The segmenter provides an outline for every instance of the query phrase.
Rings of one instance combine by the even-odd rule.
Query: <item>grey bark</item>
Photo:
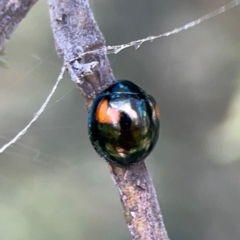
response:
[[[63,58],[64,63],[72,79],[76,83],[84,98],[88,110],[91,105],[92,101],[98,93],[99,93],[108,86],[114,83],[115,81],[106,53],[105,39],[100,31],[91,11],[87,0],[69,0],[65,1],[55,0],[49,0],[50,18],[57,52],[59,56]]]
[[[38,0],[1,0],[0,3],[0,50],[4,47],[5,43],[9,40],[11,35],[16,28],[20,22],[26,15],[31,8],[37,1]]]
[[[91,107],[92,101],[96,95],[107,87],[115,82],[115,80],[107,57],[104,37],[100,31],[91,11],[87,0],[48,0],[50,11],[50,15],[53,33],[55,41],[57,53],[62,57],[65,65],[72,79],[76,83],[86,102],[87,110]],[[124,216],[132,238],[136,240],[169,240],[164,224],[162,216],[153,184],[144,162],[125,168],[121,168],[108,164],[111,175],[119,191],[121,200],[124,210]]]

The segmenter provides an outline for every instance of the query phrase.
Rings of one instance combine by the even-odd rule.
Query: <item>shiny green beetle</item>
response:
[[[134,163],[140,162],[146,158],[155,146],[158,138],[160,126],[160,114],[156,102],[153,97],[149,95],[142,89],[133,83],[127,80],[120,80],[109,87],[97,96],[94,101],[90,110],[88,120],[88,128],[90,140],[94,148],[100,156],[109,162],[122,167],[127,167]]]

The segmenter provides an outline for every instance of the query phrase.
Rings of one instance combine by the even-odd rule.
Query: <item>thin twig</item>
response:
[[[141,162],[128,168],[122,168],[114,166],[109,164],[109,168],[113,179],[119,191],[121,200],[124,208],[124,217],[129,229],[133,239],[136,240],[167,240],[169,239],[164,225],[163,218],[157,198],[156,192],[151,178],[144,162]]]
[[[63,58],[64,64],[67,68],[72,80],[76,83],[84,98],[88,110],[91,105],[92,101],[96,95],[108,86],[115,82],[106,53],[105,39],[100,31],[91,11],[87,0],[67,0],[63,1],[57,0],[48,0],[50,12],[51,23],[58,55]]]
[[[1,0],[0,3],[0,49],[2,49],[5,43],[9,40],[10,36],[16,28],[20,22],[26,15],[31,8],[37,1],[38,0]]]
[[[86,103],[87,109],[89,109],[95,96],[109,85],[113,84],[115,80],[107,58],[107,50],[105,46],[105,39],[100,31],[91,11],[87,0],[48,0],[50,8],[50,16],[57,52],[63,59],[65,65],[72,79],[76,83],[84,98]],[[138,240],[168,240],[168,238],[152,181],[144,162],[143,162],[124,169],[109,164],[110,173],[119,191],[124,210],[125,219],[133,239]]]

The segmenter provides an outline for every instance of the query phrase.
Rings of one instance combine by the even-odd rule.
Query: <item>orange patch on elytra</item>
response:
[[[155,106],[154,106],[157,119],[160,120],[160,112],[158,107],[156,103]]]
[[[108,106],[108,100],[104,99],[99,103],[99,104],[96,111],[96,120],[101,123],[116,124],[119,122],[120,118],[120,112],[116,109],[112,108]]]

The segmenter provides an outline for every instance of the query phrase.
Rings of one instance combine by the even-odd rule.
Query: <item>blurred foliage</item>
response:
[[[171,239],[184,240],[239,240],[240,230],[238,225],[240,221],[240,91],[239,69],[240,55],[239,8],[236,8],[198,26],[175,35],[144,44],[137,51],[133,48],[125,50],[118,54],[109,56],[116,78],[132,80],[156,97],[161,111],[161,136],[158,145],[147,161],[148,166],[155,184],[167,228]],[[0,155],[0,238],[6,240],[52,240],[57,239],[126,240],[130,238],[123,216],[123,212],[115,186],[110,178],[106,164],[100,159],[92,148],[87,135],[87,116],[81,96],[66,73],[64,78],[52,100],[49,107],[21,140]],[[56,80],[61,66],[61,60],[56,56],[46,1],[39,1],[17,29],[6,46],[7,54],[4,58],[10,64],[10,69],[0,68],[0,142],[1,146],[27,124],[42,104]],[[91,5],[101,29],[106,37],[107,45],[121,44],[152,35],[162,33],[183,25],[225,4],[226,1],[185,0],[181,1],[105,0],[100,1],[92,0]],[[56,101],[69,92],[61,101]]]
[[[0,59],[0,67],[7,68],[9,68],[9,66],[7,62],[8,61],[5,61],[1,56]],[[5,55],[6,54],[5,49],[0,49],[0,56],[3,55]]]
[[[7,68],[9,68],[8,62],[6,61],[1,57],[0,58],[0,67]]]

